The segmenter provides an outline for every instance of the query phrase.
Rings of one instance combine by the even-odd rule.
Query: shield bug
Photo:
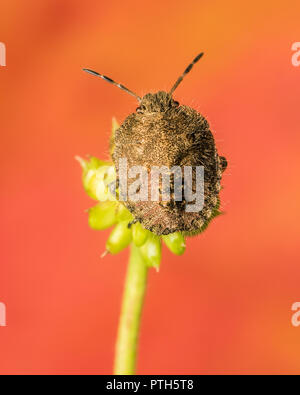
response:
[[[200,53],[177,80],[169,92],[161,91],[154,93],[148,93],[142,98],[124,86],[103,75],[89,69],[84,69],[84,71],[108,81],[136,98],[140,104],[134,113],[130,114],[116,131],[114,136],[112,157],[117,170],[117,182],[120,182],[120,176],[121,170],[127,174],[128,169],[137,166],[145,168],[149,176],[153,167],[161,169],[171,169],[170,171],[162,170],[161,177],[167,172],[170,180],[169,199],[165,199],[163,187],[159,189],[158,200],[149,198],[138,200],[129,198],[123,202],[133,215],[135,222],[139,222],[147,229],[158,235],[165,235],[176,232],[182,232],[187,235],[200,233],[212,218],[218,213],[220,185],[222,174],[228,165],[225,158],[218,155],[214,139],[207,121],[199,112],[185,105],[181,105],[173,99],[173,93],[185,76],[200,59],[204,53]],[[185,197],[177,199],[175,195],[176,175],[172,170],[175,168],[184,169],[190,166],[193,181],[192,192],[197,193],[194,183],[196,178],[196,167],[203,167],[204,171],[203,195],[203,203],[200,210],[190,212],[186,210],[187,204]],[[185,189],[184,170],[183,177],[180,181],[180,188]],[[128,189],[134,183],[135,179],[127,178]],[[126,158],[127,169],[122,169],[120,163]],[[151,191],[151,182],[147,184],[148,191]]]

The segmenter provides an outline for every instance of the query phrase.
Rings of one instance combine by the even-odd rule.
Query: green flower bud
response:
[[[135,244],[135,245],[139,247],[143,245],[146,241],[149,233],[149,231],[144,228],[138,221],[137,223],[133,224],[132,227],[132,235],[133,241]]]
[[[113,254],[117,254],[129,245],[132,239],[132,232],[130,228],[128,228],[128,221],[123,221],[118,223],[112,231],[106,243],[106,248],[109,253]]]
[[[140,248],[141,253],[146,262],[149,267],[154,267],[158,272],[159,270],[161,258],[161,242],[160,237],[150,232],[149,231],[148,237],[146,241]]]
[[[119,222],[128,220],[127,221],[129,222],[133,220],[133,217],[129,210],[121,203],[120,202],[118,207],[117,214],[117,221]]]
[[[186,246],[185,244],[185,240],[181,232],[176,232],[167,235],[163,235],[162,238],[164,242],[170,251],[176,255],[182,255],[185,251]]]
[[[115,200],[109,189],[109,184],[115,181],[116,177],[115,167],[111,165],[103,165],[95,171],[95,173],[92,177],[90,181],[91,190],[93,191],[97,199],[98,200],[104,202],[108,200]]]
[[[115,200],[110,192],[108,185],[116,179],[116,175],[115,168],[111,163],[102,161],[94,157],[90,157],[89,161],[83,159],[79,157],[76,157],[83,169],[83,185],[85,190],[89,196],[95,200],[103,201],[110,200]]]
[[[90,209],[89,210],[89,216],[88,220],[90,228],[97,230],[103,230],[109,228],[117,223],[117,218],[116,214],[118,203],[114,202],[107,201],[107,202],[100,203]]]

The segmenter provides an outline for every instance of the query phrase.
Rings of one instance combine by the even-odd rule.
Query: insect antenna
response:
[[[117,83],[110,78],[94,71],[89,69],[83,69],[83,71],[84,71],[95,76],[99,77],[112,84],[123,90],[133,96],[140,102],[141,102],[141,98],[136,94],[121,84]]]
[[[171,90],[170,90],[169,94],[172,96],[173,93],[178,86],[181,82],[185,76],[185,75],[189,73],[194,65],[194,64],[198,62],[204,54],[203,52],[196,56],[196,57],[189,65],[175,83]]]

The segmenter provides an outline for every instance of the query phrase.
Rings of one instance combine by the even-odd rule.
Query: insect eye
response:
[[[178,101],[174,101],[175,106],[179,106],[179,102]]]

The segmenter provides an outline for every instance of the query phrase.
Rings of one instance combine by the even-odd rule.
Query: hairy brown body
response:
[[[128,200],[123,203],[130,210],[136,220],[142,223],[145,228],[159,235],[172,233],[178,231],[190,233],[197,233],[211,217],[218,204],[222,173],[227,165],[225,158],[218,156],[213,136],[209,128],[209,124],[203,116],[195,110],[187,106],[180,106],[167,92],[159,92],[155,94],[148,94],[143,97],[136,113],[130,114],[115,134],[114,142],[113,160],[119,175],[119,159],[126,158],[129,167],[140,165],[147,168],[149,175],[152,166],[166,166],[170,169],[174,166],[204,166],[204,208],[198,212],[185,212],[186,201],[175,201],[173,197],[168,202],[164,202],[162,190],[159,202],[151,201],[134,201]],[[134,180],[128,177],[128,187]]]

